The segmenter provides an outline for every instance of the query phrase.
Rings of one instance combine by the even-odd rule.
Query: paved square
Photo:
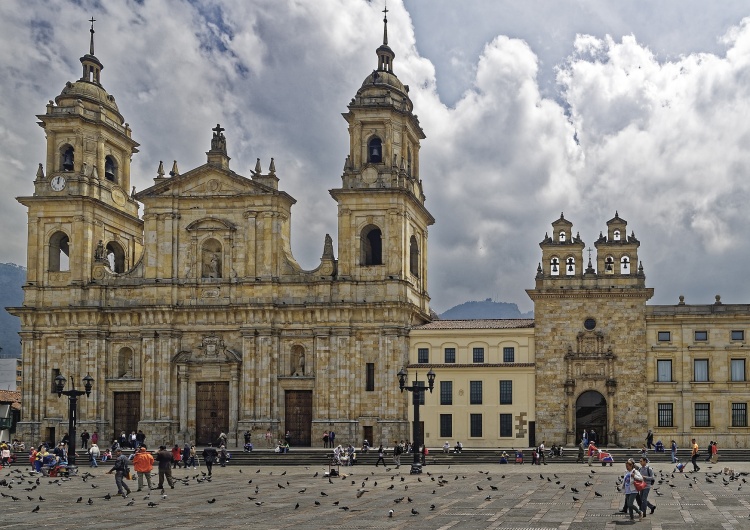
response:
[[[671,474],[672,466],[656,464],[653,469],[664,472],[650,498],[659,508],[641,522],[631,523],[626,515],[618,513],[625,499],[616,489],[616,481],[625,468],[620,461],[613,467],[591,467],[571,464],[529,465],[428,465],[422,475],[410,476],[406,465],[399,469],[368,466],[341,468],[342,477],[325,478],[326,466],[241,466],[215,467],[211,482],[204,479],[205,466],[195,470],[175,470],[174,477],[182,479],[173,490],[167,487],[165,499],[158,490],[145,499],[145,492],[136,493],[136,481],[128,482],[133,492],[129,500],[116,496],[114,476],[105,474],[107,467],[80,467],[81,474],[93,471],[93,476],[84,481],[80,476],[66,481],[35,477],[19,467],[0,470],[0,478],[11,484],[1,488],[0,508],[2,528],[51,526],[55,528],[207,528],[326,528],[533,529],[600,529],[630,526],[667,530],[750,528],[750,487],[744,476],[732,481],[713,475],[727,465],[741,472],[750,471],[750,463],[704,466],[699,474]]]

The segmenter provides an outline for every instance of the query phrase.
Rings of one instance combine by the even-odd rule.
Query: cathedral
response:
[[[59,439],[67,429],[67,400],[58,398],[54,382],[60,374],[79,389],[85,376],[93,378],[92,395],[79,399],[78,427],[110,439],[123,431],[144,430],[151,443],[214,442],[222,431],[236,445],[246,430],[260,437],[270,429],[274,437],[289,431],[293,446],[322,445],[322,432],[332,430],[345,441],[408,439],[407,398],[399,392],[396,373],[408,363],[409,328],[430,320],[429,297],[426,289],[428,228],[435,220],[426,208],[419,163],[420,142],[425,138],[405,85],[396,76],[384,18],[383,44],[376,49],[377,61],[344,112],[351,140],[339,187],[329,191],[338,208],[337,247],[330,236],[322,234],[320,266],[304,271],[293,258],[290,245],[291,209],[296,200],[283,190],[272,159],[265,172],[259,161],[249,176],[237,174],[230,166],[231,138],[219,124],[214,128],[205,164],[181,173],[175,161],[168,173],[161,163],[152,186],[136,193],[131,187],[131,160],[139,146],[115,99],[103,86],[103,64],[95,54],[93,20],[89,53],[81,57],[82,77],[66,85],[38,118],[47,140],[46,163],[39,165],[31,195],[17,199],[28,209],[28,273],[23,306],[10,311],[22,320],[23,416],[18,426],[19,438],[36,441]]]

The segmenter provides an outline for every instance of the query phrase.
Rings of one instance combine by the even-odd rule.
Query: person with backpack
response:
[[[640,508],[642,512],[642,517],[646,519],[646,507],[650,509],[652,515],[657,507],[648,501],[648,498],[651,486],[655,483],[655,475],[653,469],[649,466],[649,458],[643,457],[639,460],[641,465],[640,472],[645,483],[645,488],[640,491]]]
[[[626,470],[623,483],[626,502],[626,507],[629,512],[630,519],[634,521],[634,512],[637,512],[639,516],[639,522],[642,518],[642,513],[639,507],[635,506],[635,502],[637,493],[634,482],[640,478],[642,481],[642,477],[635,467],[634,459],[628,459],[625,464]]]
[[[130,495],[131,491],[125,480],[129,474],[128,458],[122,454],[122,450],[118,448],[115,452],[115,458],[113,467],[106,473],[109,474],[115,473],[115,480],[118,490],[118,494],[125,498],[126,498]]]

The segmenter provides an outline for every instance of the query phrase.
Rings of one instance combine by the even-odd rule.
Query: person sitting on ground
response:
[[[503,451],[501,455],[500,462],[500,464],[507,464],[509,455],[508,456],[507,452]]]
[[[443,445],[443,452],[445,453],[449,453],[450,451],[450,445],[448,441],[445,441]]]
[[[362,451],[366,453],[369,451],[370,445],[369,441],[366,438],[363,442],[362,447]]]
[[[457,441],[454,451],[456,453],[461,453],[462,451],[463,446],[461,442],[459,441]]]

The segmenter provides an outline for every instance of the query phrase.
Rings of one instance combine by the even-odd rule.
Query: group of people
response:
[[[129,448],[135,450],[137,450],[139,446],[145,444],[145,434],[140,430],[136,431],[132,431],[128,436],[125,431],[121,431],[119,438],[115,440],[121,448]],[[92,443],[96,443],[96,440],[92,439]],[[82,444],[83,442],[83,433],[82,436]]]
[[[637,513],[640,520],[647,517],[646,510],[650,508],[650,514],[654,513],[656,506],[649,502],[648,498],[651,486],[655,483],[655,475],[653,469],[650,467],[648,458],[640,457],[640,466],[632,459],[628,459],[625,464],[626,472],[623,479],[625,498],[625,504],[620,512],[625,513],[629,513],[630,519],[633,521]]]

